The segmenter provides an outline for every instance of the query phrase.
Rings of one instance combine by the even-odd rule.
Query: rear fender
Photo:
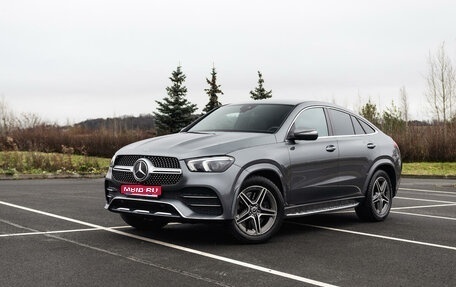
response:
[[[390,172],[395,170],[395,168],[394,164],[391,160],[386,158],[382,158],[375,162],[370,169],[364,183],[362,191],[364,195],[366,194],[369,184],[370,181],[373,175],[376,171],[381,169],[385,171],[390,176],[390,180],[393,186],[393,197],[396,195],[398,187],[399,181],[399,179],[395,172]]]

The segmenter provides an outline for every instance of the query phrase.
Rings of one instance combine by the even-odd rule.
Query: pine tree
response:
[[[377,112],[377,107],[373,102],[372,104],[371,99],[369,99],[367,103],[362,107],[361,106],[360,114],[366,119],[372,123],[377,126],[380,126],[380,115],[378,111]]]
[[[394,100],[393,100],[390,107],[387,107],[385,111],[383,111],[382,120],[382,131],[388,134],[392,134],[404,131],[406,126],[403,117],[402,113],[398,107],[394,104]]]
[[[186,126],[191,123],[194,118],[193,113],[197,110],[197,106],[189,102],[186,98],[187,89],[183,84],[186,77],[183,73],[180,66],[178,66],[176,71],[173,71],[170,78],[172,85],[166,88],[168,96],[163,99],[163,101],[155,101],[158,105],[157,110],[159,112],[154,112],[155,119],[159,134],[163,134],[176,133]]]
[[[251,97],[252,99],[257,100],[271,98],[272,96],[272,90],[268,91],[265,90],[263,86],[264,81],[262,77],[262,75],[260,71],[258,71],[259,80],[258,81],[258,88],[257,86],[254,90],[250,91]]]
[[[209,97],[209,101],[203,110],[203,112],[208,112],[220,106],[221,106],[221,104],[218,100],[218,98],[217,94],[222,94],[223,96],[223,92],[220,90],[221,85],[217,85],[216,80],[217,80],[215,67],[212,68],[211,76],[211,80],[210,80],[206,78],[207,84],[209,84],[209,88],[204,90]]]

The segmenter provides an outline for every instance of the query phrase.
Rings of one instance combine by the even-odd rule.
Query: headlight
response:
[[[110,165],[108,166],[113,167],[115,163],[116,155],[114,155],[111,160],[110,163]]]
[[[195,172],[223,172],[227,170],[234,162],[234,158],[227,156],[222,156],[218,157],[211,157],[194,159],[186,160],[186,163],[190,171]]]

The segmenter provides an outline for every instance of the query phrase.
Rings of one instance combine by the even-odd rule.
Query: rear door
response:
[[[371,136],[365,132],[357,117],[341,110],[328,108],[328,113],[330,117],[334,135],[337,139],[339,150],[339,174],[338,179],[340,190],[344,197],[349,197],[361,195],[361,191],[370,167],[372,163],[373,150],[375,147],[371,141]]]

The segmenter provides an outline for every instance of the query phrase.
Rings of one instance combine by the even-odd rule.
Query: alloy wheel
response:
[[[239,193],[238,197],[237,212],[235,218],[235,223],[239,229],[246,234],[256,236],[267,233],[273,226],[277,218],[278,212],[278,207],[277,202],[272,192],[268,189],[264,187],[255,185],[256,186],[250,186]]]

